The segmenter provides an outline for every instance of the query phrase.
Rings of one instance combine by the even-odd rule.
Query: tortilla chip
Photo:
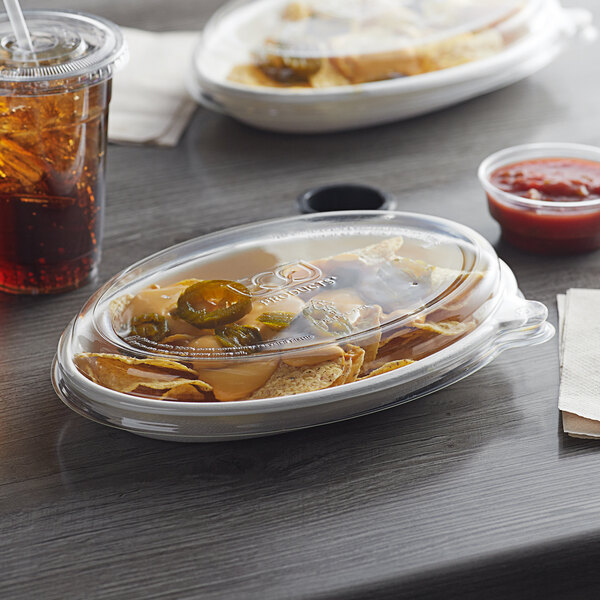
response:
[[[130,294],[126,294],[111,301],[109,305],[109,312],[114,322],[119,319],[125,309],[129,304],[134,297]]]
[[[402,237],[398,236],[399,237],[389,238],[375,244],[366,247],[357,251],[357,255],[368,263],[374,262],[391,261],[398,258],[400,249],[403,245],[404,241]]]
[[[343,374],[345,363],[344,357],[314,365],[301,367],[293,367],[282,362],[273,374],[265,384],[251,395],[248,399],[261,399],[275,397],[279,397],[324,389],[329,387]]]
[[[413,48],[351,56],[350,55],[337,57],[331,59],[337,69],[353,84],[358,84],[388,79],[402,75],[409,75],[418,74],[421,70],[418,58]],[[348,38],[348,42],[353,41]]]
[[[469,273],[463,271],[435,266],[430,274],[431,289],[442,290],[446,290],[451,286],[456,287],[465,280]]]
[[[367,375],[360,379],[364,379],[372,377],[392,371],[414,363],[416,361],[409,359],[400,359],[402,360],[397,360],[386,363],[380,367],[371,372]]]
[[[182,380],[197,380],[198,376],[195,371],[178,362],[162,358],[148,359],[138,359],[116,354],[84,353],[74,356],[74,362],[78,369],[91,380],[105,387],[121,392],[130,392],[140,385],[164,383],[172,384]]]
[[[395,341],[394,347],[399,348],[405,346],[414,346],[436,335],[451,336],[461,335],[471,330],[476,325],[472,322],[462,322],[454,320],[450,320],[435,322],[427,322],[423,316],[412,321],[409,325],[400,328],[387,335],[379,344],[379,350],[389,345],[390,343]]]
[[[344,353],[343,358],[343,368],[341,373],[339,376],[329,387],[335,387],[341,385],[345,383],[350,373],[352,366],[352,356],[348,353]]]
[[[246,64],[247,65],[237,65],[233,67],[228,76],[227,79],[233,82],[251,86],[260,86],[277,87],[272,80],[265,75],[262,71],[255,66]]]
[[[398,345],[402,346],[408,343],[412,343],[415,339],[425,335],[416,328],[408,326],[403,326],[387,334],[380,342],[378,352],[385,348],[393,342],[395,342],[394,346]]]
[[[197,402],[216,401],[212,395],[206,390],[201,389],[198,384],[203,383],[198,381],[178,384],[179,385],[173,387],[161,396],[161,398],[167,400],[191,402]]]
[[[474,323],[470,322],[465,322],[453,321],[447,320],[449,321],[431,322],[426,322],[420,323],[416,321],[412,323],[412,326],[422,331],[425,331],[445,336],[455,336],[464,334],[474,327]]]
[[[259,67],[251,64],[237,65],[233,67],[228,76],[228,80],[245,85],[254,86],[285,88],[300,87],[304,88],[308,87],[308,83],[300,83],[288,84],[280,83],[266,75]]]
[[[460,294],[454,296],[451,301],[446,301],[440,306],[438,310],[446,312],[448,314],[455,314],[460,312],[463,308],[469,304],[473,304],[474,294],[479,294],[483,291],[484,287],[479,285],[485,274],[480,271],[475,271],[471,272],[458,272],[460,278],[452,286],[453,290],[461,286]]]
[[[364,351],[364,362],[369,362],[375,359],[381,342],[381,331],[380,327],[382,312],[381,306],[377,305],[359,307],[360,315],[354,323],[355,327],[360,330],[372,330],[367,334],[356,339],[355,343],[361,347]]]
[[[412,328],[405,328],[393,333],[381,342],[376,360],[363,366],[363,374],[374,368],[376,369],[393,360],[419,360],[439,351],[453,343],[456,339],[472,330],[476,325],[473,321],[463,322],[453,320],[430,322],[416,320],[411,323]]]
[[[139,391],[143,388],[144,391],[152,390],[159,395],[161,395],[181,385],[191,385],[199,391],[206,392],[212,391],[212,387],[205,382],[198,379],[192,380],[193,379],[178,378],[170,381],[147,381],[139,384],[131,390],[134,393],[142,393]]]
[[[435,333],[415,329],[407,331],[404,329],[404,333],[398,337],[394,337],[381,344],[377,357],[374,361],[364,364],[362,370],[361,375],[369,374],[369,372],[382,366],[386,363],[395,360],[417,360],[422,359],[445,346],[453,343],[453,338],[446,336],[442,337]]]
[[[155,396],[163,399],[177,401],[215,401],[211,386],[199,380],[186,380],[182,379],[171,382],[166,382],[148,383],[137,386],[131,393],[147,396]]]
[[[351,358],[351,368],[346,380],[345,383],[350,383],[356,381],[363,365],[365,359],[366,353],[364,349],[360,347],[352,345],[347,345],[347,352]]]
[[[423,46],[417,50],[421,71],[424,73],[448,68],[489,57],[501,51],[504,45],[502,35],[498,30],[488,29],[484,31],[466,33],[438,42]]]
[[[283,20],[293,21],[297,21],[307,19],[313,16],[313,10],[309,4],[302,2],[290,2],[285,8],[282,15]]]
[[[504,45],[502,35],[497,31],[490,29],[484,31],[466,33],[433,43],[396,50],[360,55],[335,57],[332,60],[338,70],[353,84],[384,80],[400,76],[412,76],[448,68],[489,57],[501,51]],[[351,47],[352,39],[347,39],[348,47]]]
[[[325,88],[329,87],[349,85],[350,81],[337,69],[331,60],[323,60],[319,69],[316,73],[309,78],[309,82],[313,88]]]

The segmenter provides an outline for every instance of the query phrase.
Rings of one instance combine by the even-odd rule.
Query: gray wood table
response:
[[[62,329],[98,285],[131,262],[182,240],[242,223],[297,214],[295,197],[309,186],[334,181],[367,182],[397,194],[400,209],[456,219],[485,235],[515,272],[525,295],[548,304],[551,322],[556,322],[555,295],[571,287],[600,286],[600,253],[549,259],[519,252],[500,241],[498,225],[490,218],[475,174],[478,163],[491,152],[516,143],[557,140],[600,145],[600,45],[576,44],[552,65],[524,82],[434,114],[382,127],[323,136],[293,136],[265,133],[199,109],[179,146],[173,149],[110,146],[108,157],[108,199],[103,258],[98,281],[71,293],[49,297],[0,296],[0,595],[1,599],[141,598],[273,599],[278,598],[592,598],[600,551],[600,443],[571,439],[561,433],[557,408],[558,361],[556,340],[534,348],[510,351],[465,381],[410,404],[360,419],[269,438],[227,443],[185,445],[149,440],[92,423],[69,411],[53,393],[48,372]],[[99,14],[124,25],[157,30],[200,29],[219,4],[219,0],[81,0],[68,6]],[[600,8],[595,0],[569,0],[568,4],[588,7],[600,22]],[[30,1],[25,6],[66,6],[63,0]]]

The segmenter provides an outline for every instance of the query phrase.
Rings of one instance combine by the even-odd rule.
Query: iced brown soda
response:
[[[18,293],[52,293],[77,287],[92,274],[99,260],[104,196],[104,178],[108,103],[110,98],[110,80],[71,91],[57,91],[57,85],[49,95],[24,94],[24,84],[19,84],[20,95],[0,96],[0,290]]]

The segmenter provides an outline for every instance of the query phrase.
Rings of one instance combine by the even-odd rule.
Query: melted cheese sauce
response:
[[[182,320],[173,318],[171,313],[176,307],[179,296],[193,281],[186,281],[163,288],[157,287],[149,288],[141,291],[134,296],[118,318],[117,331],[127,331],[132,318],[145,314],[151,314],[155,313],[166,318],[170,335],[177,334],[187,334],[193,336],[201,335],[202,331]]]
[[[219,369],[211,368],[200,368],[204,363],[196,363],[195,368],[198,374],[199,379],[211,385],[216,399],[222,401],[231,401],[244,399],[264,385],[271,376],[279,364],[279,359],[261,361],[250,361]]]

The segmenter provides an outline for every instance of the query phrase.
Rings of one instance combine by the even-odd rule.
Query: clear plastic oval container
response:
[[[211,18],[195,54],[190,89],[199,102],[259,127],[289,132],[312,132],[338,130],[414,116],[514,82],[542,68],[562,51],[567,41],[590,27],[591,13],[581,9],[563,9],[557,0],[375,0],[368,2],[359,0],[245,0],[228,3]],[[396,102],[401,94],[402,106]]]
[[[61,336],[53,369],[53,382],[59,397],[73,410],[93,420],[145,436],[182,441],[216,441],[270,435],[359,416],[416,399],[470,375],[507,348],[540,343],[554,335],[543,304],[523,299],[512,273],[481,235],[455,222],[412,213],[373,211],[351,211],[308,215],[253,224],[197,238],[151,256],[115,276],[94,294]]]
[[[389,0],[376,0],[367,3],[361,0],[307,0],[303,1],[269,0],[270,1],[235,3],[223,12],[214,29],[207,32],[207,45],[212,37],[221,36],[229,51],[237,48],[240,58],[227,77],[230,81],[242,84],[279,88],[312,88],[316,89],[394,79],[440,70],[498,53],[510,41],[526,32],[528,23],[520,14],[530,3],[520,0],[424,0],[408,2]]]

